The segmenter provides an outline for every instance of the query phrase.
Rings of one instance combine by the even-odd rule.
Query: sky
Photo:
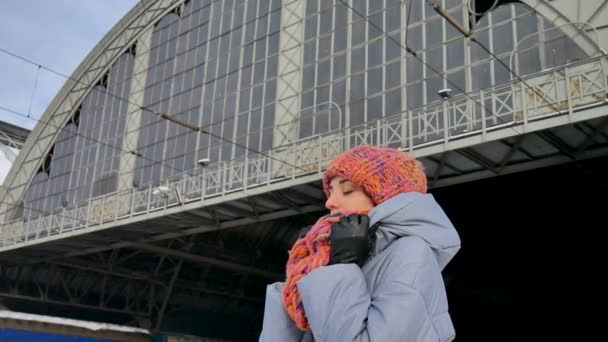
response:
[[[71,75],[88,54],[111,29],[138,1],[134,0],[0,0],[0,47],[65,75]],[[25,114],[38,120],[64,84],[66,79],[10,56],[0,50],[0,106]],[[0,109],[0,120],[30,129],[34,127],[36,122]]]

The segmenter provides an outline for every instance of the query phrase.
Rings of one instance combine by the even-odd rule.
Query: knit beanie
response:
[[[342,177],[358,185],[370,196],[374,204],[378,205],[400,193],[412,192],[427,193],[427,180],[422,163],[409,154],[392,148],[386,148],[364,145],[355,147],[339,155],[329,166],[325,172],[323,179],[323,186],[326,196],[330,196],[329,190],[332,179],[336,177]]]

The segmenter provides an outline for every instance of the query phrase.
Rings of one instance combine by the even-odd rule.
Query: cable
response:
[[[561,110],[560,110],[553,104],[548,101],[545,97],[540,94],[531,86],[516,73],[505,63],[501,60],[483,44],[474,37],[471,32],[463,27],[457,22],[448,14],[447,14],[443,8],[436,4],[434,0],[426,0],[427,3],[443,18],[447,21],[455,28],[462,33],[465,38],[468,38],[472,41],[478,44],[479,46],[496,60],[507,70],[514,76],[523,84],[532,91],[536,94],[545,102],[554,109],[557,113],[561,114]]]
[[[497,7],[499,0],[495,0],[494,4],[488,9],[485,11],[481,13],[476,12],[471,6],[471,1],[473,0],[467,0],[467,5],[468,11],[472,14],[476,16],[481,17],[487,13],[493,10]]]
[[[387,34],[384,30],[377,25],[371,21],[364,15],[359,12],[343,0],[338,0],[341,2],[355,13],[366,21],[386,37],[395,43],[418,60],[421,63],[431,70],[434,73],[438,75],[446,81],[456,89],[463,93],[464,95],[485,110],[490,113],[502,123],[507,124],[509,123],[504,121],[499,117],[494,115],[492,111],[475,99],[467,92],[458,85],[446,78],[444,74],[440,72],[435,68],[427,63],[423,61],[417,53],[407,46],[404,47],[401,43],[391,36]],[[522,134],[513,127],[509,127],[518,134]]]
[[[194,130],[207,134],[238,147],[244,148],[249,151],[262,155],[268,158],[298,169],[305,171],[307,171],[306,169],[297,166],[280,159],[273,157],[264,153],[242,145],[230,140],[214,134],[205,130],[200,127]],[[159,113],[132,102],[119,96],[103,91],[107,94],[125,102],[136,106],[144,112],[148,112],[173,122],[186,128],[193,129],[192,125],[184,125],[184,123],[178,120],[171,120],[172,116],[163,113]],[[88,87],[92,85],[84,83],[69,76],[63,74],[23,57],[6,50],[0,47],[0,51],[33,65],[37,66],[62,77],[87,86]],[[183,172],[184,170],[179,171]]]
[[[407,15],[406,23],[405,42],[406,46],[408,46],[409,35],[410,17],[412,10],[412,0],[409,0]]]
[[[31,114],[31,110],[35,94],[36,91],[39,78],[40,68],[41,70],[40,66],[37,68],[35,81],[31,96],[30,101],[28,108],[28,114],[27,112],[28,118]]]
[[[303,171],[309,171],[303,168],[292,164],[280,159],[271,156],[264,153],[248,147],[240,144],[228,139],[212,133],[203,129],[199,127],[193,127],[189,125],[184,127],[186,127],[199,132],[207,134],[212,137],[218,138],[222,141],[227,142],[235,146],[240,147],[246,150],[253,152],[253,153],[262,155],[268,158],[279,162],[295,168],[299,169]],[[179,124],[177,119],[172,118],[172,117],[165,114],[158,114],[162,117],[170,121],[175,122]]]
[[[0,110],[4,110],[5,111],[25,118],[31,120],[35,122],[39,122],[58,129],[60,130],[64,128],[56,126],[48,122],[38,119],[33,118],[23,113],[7,108],[3,106],[0,106]],[[74,133],[74,134],[90,141],[101,144],[108,147],[112,148],[122,153],[123,152],[122,148],[119,148],[115,146],[101,141],[94,138],[89,137],[77,132]],[[171,166],[171,165],[167,164],[162,161],[158,161],[150,159],[145,157],[139,153],[134,151],[129,151],[127,152],[138,156],[144,159],[155,163],[151,165],[162,164],[171,168],[179,172],[183,172],[185,170],[180,170]]]

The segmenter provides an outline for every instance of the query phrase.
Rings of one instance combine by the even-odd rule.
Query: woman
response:
[[[260,341],[449,341],[456,337],[448,310],[447,298],[441,272],[460,248],[459,236],[450,221],[431,195],[426,193],[427,183],[422,164],[406,153],[393,149],[368,146],[358,146],[342,154],[333,161],[324,174],[323,184],[327,199],[326,206],[330,214],[321,218],[304,237],[296,242],[290,253],[286,283],[276,283],[268,286],[263,326]]]

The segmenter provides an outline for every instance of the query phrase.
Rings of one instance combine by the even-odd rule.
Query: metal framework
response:
[[[323,211],[324,194],[320,182],[324,168],[340,153],[357,144],[390,146],[414,153],[425,165],[432,188],[608,154],[608,62],[590,39],[585,39],[594,56],[525,76],[532,89],[516,81],[462,94],[409,111],[406,87],[421,84],[423,102],[430,102],[436,89],[427,85],[428,70],[421,71],[422,79],[408,82],[407,68],[402,67],[398,85],[380,89],[379,93],[363,95],[363,102],[381,98],[383,111],[388,107],[388,93],[401,93],[398,113],[351,126],[351,82],[346,75],[320,83],[318,63],[305,61],[306,42],[319,48],[322,39],[330,37],[332,50],[336,43],[333,33],[325,32],[323,37],[305,37],[305,22],[317,14],[307,13],[306,0],[282,0],[280,42],[277,53],[276,96],[272,149],[261,154],[250,154],[180,173],[157,184],[133,187],[145,96],[154,30],[152,25],[171,12],[181,13],[183,0],[141,1],[86,59],[73,77],[81,82],[68,82],[41,120],[50,124],[37,126],[17,162],[0,193],[0,257],[0,301],[10,307],[14,303],[37,303],[125,317],[125,322],[158,331],[180,310],[198,309],[256,320],[263,304],[264,284],[282,278],[280,261],[299,224],[303,224],[308,214]],[[15,219],[9,216],[14,206],[30,207],[27,202],[19,202],[38,169],[43,166],[49,149],[80,103],[123,52],[136,50],[123,142],[118,190],[80,203]],[[448,69],[448,48],[438,48],[446,75],[460,73],[470,78],[476,65],[488,64],[492,73],[499,67],[488,56],[472,62],[469,49],[463,42],[463,65]],[[313,107],[306,106],[301,93],[345,81],[345,102],[313,100]],[[336,113],[338,126],[319,130],[300,140],[301,118],[328,116],[331,123]],[[336,55],[346,56],[346,70],[351,70],[352,30],[347,29],[345,50],[325,58],[333,75]],[[421,12],[422,19],[410,30],[419,30],[424,41],[434,34],[428,28],[440,20]],[[523,1],[549,17],[565,5],[561,2]],[[385,58],[374,68],[385,80],[396,60],[408,60],[403,50],[392,60]],[[553,24],[570,28],[562,33],[572,37],[579,35],[581,25],[561,24],[562,17]],[[302,90],[307,67],[314,68],[314,87]],[[366,49],[384,38],[376,37],[353,47]],[[405,46],[405,26],[393,30]],[[378,10],[388,27],[389,11]],[[519,46],[511,54],[517,68]],[[331,22],[337,21],[338,11],[331,8]],[[424,42],[423,50],[432,50],[438,47]],[[357,72],[367,84],[367,70]],[[451,13],[464,14],[461,4]],[[209,9],[226,7],[215,1]],[[442,25],[440,36],[448,36],[448,30]],[[382,54],[388,54],[388,46],[383,41]],[[405,5],[400,3],[401,16],[405,18]],[[352,24],[355,18],[349,11],[347,21]],[[243,66],[243,55],[239,55],[239,66]],[[215,84],[204,85],[215,92]],[[484,28],[493,35],[495,27]],[[219,16],[210,22],[224,22]],[[467,78],[467,91],[473,87]],[[605,11],[603,4],[595,13]],[[453,37],[451,43],[464,39]]]
[[[134,319],[137,325],[159,331],[167,310],[175,310],[185,306],[189,308],[214,304],[212,299],[218,300],[229,306],[238,302],[244,311],[250,310],[247,303],[254,306],[262,304],[261,300],[236,291],[219,290],[203,282],[180,280],[180,274],[186,261],[190,263],[187,270],[191,273],[192,265],[218,265],[222,267],[240,267],[247,270],[247,266],[230,263],[223,264],[219,261],[187,253],[195,244],[196,236],[185,240],[171,240],[165,247],[141,244],[130,250],[114,249],[105,253],[95,253],[84,257],[36,264],[4,265],[0,266],[0,277],[4,280],[0,286],[0,300],[15,300],[47,304],[122,315]],[[157,261],[146,265],[132,262],[138,258],[142,260],[142,255],[150,252],[162,255],[153,259]],[[210,303],[200,299],[202,294]],[[252,267],[252,271],[262,272]],[[269,274],[273,279],[277,275]]]
[[[472,93],[470,98],[462,96],[417,110],[403,113],[363,124],[299,140],[281,148],[282,163],[265,156],[249,156],[215,164],[194,175],[185,173],[176,180],[163,183],[170,191],[164,196],[152,195],[156,187],[119,191],[95,198],[75,207],[65,208],[59,212],[35,218],[21,219],[3,224],[0,237],[1,251],[35,243],[99,230],[125,223],[137,222],[221,203],[274,189],[291,187],[297,179],[307,177],[306,181],[319,180],[326,165],[343,151],[355,145],[370,144],[395,147],[412,152],[418,157],[422,157],[570,123],[580,122],[605,115],[607,84],[607,57],[601,56],[537,74],[525,80],[535,88],[529,89],[518,82],[504,86]],[[278,162],[283,172],[277,173]],[[561,111],[555,113],[554,106]]]
[[[43,125],[37,125],[31,133],[28,141],[23,148],[24,153],[20,153],[15,163],[21,166],[18,172],[13,168],[5,180],[4,185],[10,189],[10,195],[3,191],[0,197],[3,202],[0,206],[0,218],[6,220],[7,205],[14,205],[17,198],[22,196],[27,186],[44,161],[47,154],[58,135],[77,109],[83,96],[91,91],[94,85],[101,79],[113,62],[125,51],[130,48],[144,30],[178,4],[181,0],[165,0],[161,1],[141,1],[114,27],[85,59],[64,86],[43,115],[41,121],[49,124]]]
[[[566,25],[564,31],[569,36],[579,43],[582,48],[589,52],[594,52],[600,50],[605,53],[605,48],[608,42],[605,31],[607,26],[608,1],[604,0],[583,1],[579,0],[558,0],[554,1],[532,0],[521,0],[526,4],[558,26],[574,22],[587,23],[583,26],[578,26]],[[596,41],[591,38],[595,36]]]

